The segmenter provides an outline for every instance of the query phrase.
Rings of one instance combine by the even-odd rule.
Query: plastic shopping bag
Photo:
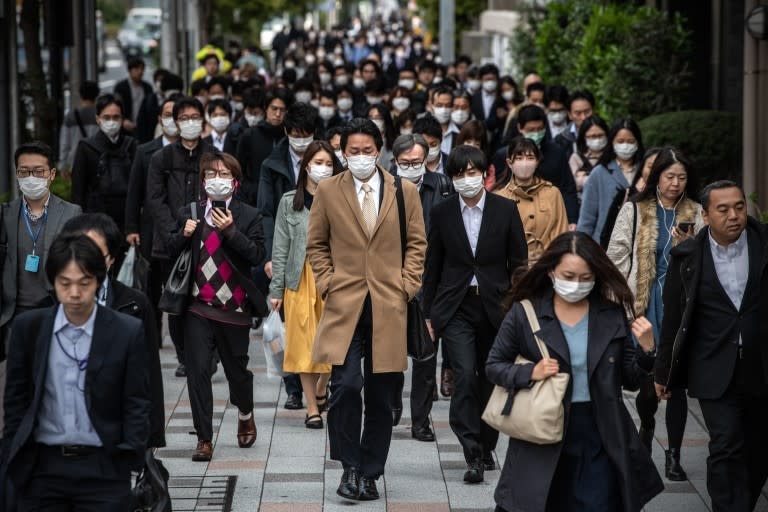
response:
[[[117,276],[117,281],[127,286],[132,288],[134,283],[134,267],[136,259],[136,251],[135,246],[131,246],[128,250],[126,257],[121,267]]]
[[[278,311],[272,310],[263,324],[263,345],[266,362],[267,364],[268,376],[273,377],[277,376],[282,377],[286,375],[283,369],[285,338],[285,330]]]

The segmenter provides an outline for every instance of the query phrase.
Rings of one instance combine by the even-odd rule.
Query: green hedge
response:
[[[742,171],[741,166],[742,148],[740,115],[728,112],[696,110],[665,113],[648,117],[639,122],[646,147],[671,145],[679,149],[693,161],[699,184],[703,185],[712,181],[725,178],[741,182]]]

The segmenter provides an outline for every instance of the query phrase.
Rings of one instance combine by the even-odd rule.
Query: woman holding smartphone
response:
[[[634,311],[646,316],[653,327],[654,337],[658,340],[663,317],[662,293],[672,248],[698,232],[704,226],[700,204],[690,199],[695,191],[691,165],[688,159],[674,148],[667,147],[662,149],[657,155],[643,190],[624,205],[618,214],[607,251],[608,256],[626,278],[634,296]],[[687,480],[687,475],[680,465],[680,451],[687,415],[687,402],[685,393],[681,392],[668,401],[666,415],[669,448],[666,452],[666,478],[675,481]],[[652,377],[643,383],[637,398],[637,407],[641,420],[640,436],[646,447],[651,450],[655,424],[654,415],[658,407]]]

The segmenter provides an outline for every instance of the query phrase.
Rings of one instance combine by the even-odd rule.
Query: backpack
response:
[[[92,141],[82,141],[89,146],[96,152],[100,154],[96,171],[96,177],[97,183],[95,192],[100,195],[105,196],[125,196],[128,191],[128,185],[131,167],[131,157],[129,153],[129,148],[133,139],[127,137],[123,137],[120,147],[116,149],[109,149],[95,146]]]

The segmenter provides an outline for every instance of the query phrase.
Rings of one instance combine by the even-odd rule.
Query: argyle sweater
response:
[[[209,319],[226,323],[240,325],[250,325],[250,316],[245,290],[238,282],[231,265],[225,258],[223,251],[223,235],[203,221],[198,263],[195,272],[195,277],[192,289],[193,303],[190,308],[190,312]]]

